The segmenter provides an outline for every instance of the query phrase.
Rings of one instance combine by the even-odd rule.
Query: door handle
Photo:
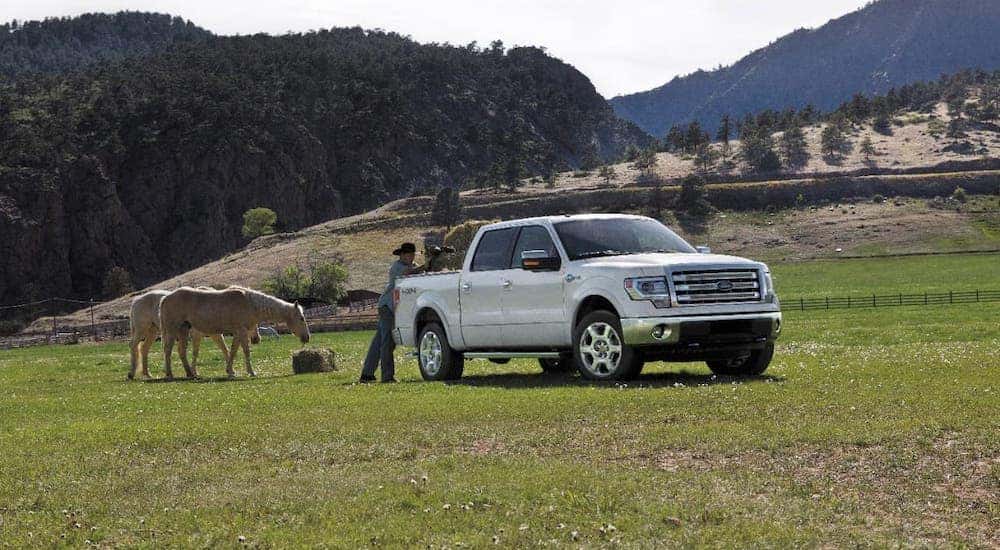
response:
[[[573,274],[566,274],[565,277],[565,281],[568,283],[572,282],[580,278],[580,277]]]
[[[471,288],[470,284],[466,282],[462,282],[461,287],[462,291],[466,292],[470,292]]]
[[[502,287],[505,289],[510,289],[512,285],[512,281],[506,279],[502,279]]]

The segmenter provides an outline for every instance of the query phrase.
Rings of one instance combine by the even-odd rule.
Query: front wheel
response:
[[[454,380],[460,378],[464,369],[464,359],[461,353],[457,352],[451,348],[444,330],[438,323],[429,323],[422,329],[418,342],[418,361],[421,374],[424,380],[433,381]]]
[[[763,349],[749,350],[741,354],[728,359],[707,361],[708,366],[713,373],[720,375],[743,376],[754,376],[762,374],[768,367],[774,352],[774,343],[768,343]]]
[[[574,330],[574,361],[581,375],[587,379],[601,381],[633,379],[638,375],[642,367],[642,358],[632,347],[625,345],[621,337],[622,331],[618,316],[608,311],[594,311],[585,316]]]

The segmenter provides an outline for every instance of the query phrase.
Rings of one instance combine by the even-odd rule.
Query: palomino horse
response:
[[[247,372],[251,376],[256,376],[250,362],[249,331],[257,327],[262,320],[275,320],[283,322],[305,343],[309,341],[310,335],[302,307],[254,290],[236,287],[218,291],[182,287],[163,297],[160,303],[160,325],[162,332],[165,374],[168,379],[172,378],[171,355],[173,344],[177,342],[182,362],[188,377],[198,377],[197,371],[188,364],[186,349],[186,339],[189,332],[193,329],[205,334],[229,333],[234,335],[227,362],[227,376],[235,376],[232,366],[238,344],[243,350]]]
[[[148,367],[148,356],[150,348],[160,334],[159,317],[159,305],[162,298],[171,292],[166,290],[153,290],[134,298],[131,305],[130,324],[131,333],[130,346],[131,366],[127,377],[130,381],[134,377],[141,362],[143,378],[150,378]],[[221,334],[204,334],[192,329],[191,333],[193,358],[192,357],[192,368],[196,368],[202,338],[206,336],[213,340],[227,359],[230,353]],[[255,329],[250,336],[252,343],[259,343],[260,338]]]

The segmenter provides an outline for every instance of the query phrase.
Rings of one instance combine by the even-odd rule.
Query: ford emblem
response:
[[[727,291],[733,289],[733,282],[726,280],[717,282],[717,289],[721,291]]]

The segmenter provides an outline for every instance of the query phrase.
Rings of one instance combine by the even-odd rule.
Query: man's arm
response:
[[[426,271],[426,265],[413,265],[408,267],[403,271],[403,275],[409,275],[413,274],[422,273]]]

